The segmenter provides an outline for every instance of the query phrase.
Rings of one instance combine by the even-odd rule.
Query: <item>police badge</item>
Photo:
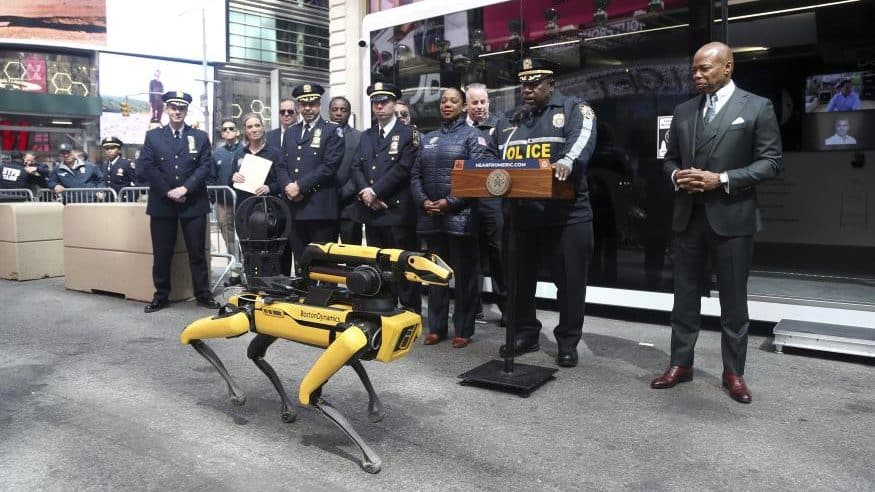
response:
[[[198,153],[196,145],[195,137],[192,135],[188,135],[187,138],[188,146],[190,155],[191,154],[196,154]]]
[[[321,137],[322,129],[317,127],[314,131],[310,147],[315,148],[319,148],[321,144]]]
[[[565,123],[565,117],[563,113],[557,113],[552,116],[552,122],[553,126],[557,128],[561,128],[564,127]]]
[[[595,114],[592,108],[588,105],[584,103],[580,103],[579,107],[582,114],[585,119],[594,119],[595,115]]]
[[[388,153],[388,154],[392,155],[393,154],[398,154],[400,137],[399,135],[393,135],[390,143],[390,147]]]
[[[414,148],[418,148],[421,142],[421,135],[419,131],[417,130],[413,130],[411,140],[412,144]]]

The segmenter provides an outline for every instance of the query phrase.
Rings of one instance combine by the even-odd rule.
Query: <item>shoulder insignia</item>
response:
[[[421,140],[421,135],[419,131],[414,129],[412,132],[411,141],[414,147],[419,147]]]
[[[595,114],[593,110],[590,106],[585,103],[580,103],[579,108],[582,114],[585,119],[593,119],[595,118]]]

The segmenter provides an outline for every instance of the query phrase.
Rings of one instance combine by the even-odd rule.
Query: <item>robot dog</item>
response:
[[[250,332],[256,333],[248,348],[248,356],[271,382],[281,399],[281,419],[292,423],[296,417],[293,407],[274,369],[264,358],[267,349],[279,338],[325,349],[300,384],[298,398],[302,405],[311,406],[336,425],[359,447],[362,453],[362,468],[369,473],[379,473],[382,461],[340,413],[321,397],[321,390],[331,377],[345,365],[351,366],[361,380],[369,396],[368,412],[371,421],[376,422],[383,419],[383,407],[362,364],[362,360],[394,361],[406,356],[422,331],[421,315],[397,308],[391,286],[403,279],[424,284],[447,285],[453,272],[437,255],[391,249],[335,244],[309,244],[296,266],[296,277],[269,274],[279,272],[276,260],[286,241],[282,234],[265,237],[265,232],[278,229],[278,224],[284,222],[286,236],[291,222],[286,207],[285,220],[269,211],[270,197],[252,197],[243,202],[237,213],[238,232],[244,253],[246,280],[241,294],[232,297],[216,316],[199,319],[185,328],[180,337],[182,343],[189,345],[214,366],[226,383],[231,401],[237,406],[245,404],[245,397],[232,379],[221,361],[203,340],[218,338],[234,338]],[[260,201],[262,209],[250,214],[252,200]],[[257,217],[260,225],[255,227],[240,218]],[[257,231],[261,238],[244,237],[248,231]],[[274,198],[283,208],[285,204]]]

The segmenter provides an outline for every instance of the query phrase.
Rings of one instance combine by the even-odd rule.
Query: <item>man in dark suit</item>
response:
[[[670,129],[664,169],[676,190],[672,226],[675,236],[673,249],[674,271],[674,305],[671,317],[672,330],[670,366],[663,375],[652,381],[651,387],[661,390],[693,379],[693,351],[700,327],[701,280],[708,271],[706,259],[711,258],[716,272],[721,308],[723,383],[732,398],[743,403],[750,403],[751,396],[744,379],[749,319],[747,305],[747,284],[753,249],[753,235],[762,227],[754,186],[777,175],[783,167],[780,132],[771,101],[737,88],[731,80],[734,64],[731,48],[723,43],[707,43],[697,51],[693,60],[693,80],[700,95],[676,107]]]
[[[298,122],[298,115],[295,106],[295,101],[292,99],[283,99],[280,103],[279,109],[280,117],[280,127],[272,130],[266,135],[268,145],[280,151],[283,146],[283,138],[286,130]]]
[[[401,97],[401,91],[392,83],[378,82],[367,88],[376,124],[362,134],[352,168],[352,177],[358,197],[357,212],[358,220],[366,224],[365,233],[368,245],[386,248],[397,248],[412,251],[419,249],[416,234],[417,208],[413,201],[410,184],[410,172],[417,155],[420,142],[419,133],[401,122],[395,115],[395,100]],[[395,291],[402,307],[420,314],[422,304],[420,284],[402,280]]]
[[[324,90],[319,84],[301,84],[293,89],[293,96],[297,102],[297,110],[303,120],[286,130],[281,154],[282,164],[277,171],[277,178],[291,209],[293,225],[289,240],[290,249],[295,258],[299,259],[308,243],[324,243],[336,241],[338,234],[339,205],[336,184],[336,174],[344,154],[343,130],[335,124],[320,117],[321,99]],[[288,262],[284,260],[282,266],[285,272]]]
[[[205,256],[207,217],[210,211],[210,204],[206,187],[206,181],[214,166],[209,138],[206,133],[186,125],[184,120],[193,97],[187,93],[172,91],[164,94],[162,98],[169,121],[168,126],[148,131],[140,157],[143,172],[150,186],[146,213],[150,216],[150,226],[153,250],[153,280],[156,290],[153,300],[143,309],[148,314],[167,307],[171,290],[171,262],[177,237],[177,223],[181,226],[188,253],[193,287],[198,305],[216,310],[221,306],[213,299],[209,286],[209,267]]]
[[[351,104],[344,96],[338,96],[331,99],[329,106],[329,118],[343,130],[345,144],[343,159],[337,173],[337,186],[341,210],[340,215],[340,237],[343,244],[362,245],[362,224],[355,214],[357,190],[351,176],[352,164],[356,154],[362,132],[349,126],[348,122],[351,114]]]

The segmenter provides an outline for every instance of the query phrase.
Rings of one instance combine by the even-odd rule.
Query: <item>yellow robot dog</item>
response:
[[[423,329],[420,315],[396,307],[391,285],[404,279],[424,284],[447,285],[453,272],[437,255],[398,250],[328,243],[309,245],[302,256],[295,277],[281,276],[262,277],[247,276],[244,292],[232,298],[215,316],[197,320],[184,329],[180,337],[183,344],[189,344],[215,367],[227,384],[232,403],[243,406],[245,398],[218,357],[202,340],[238,337],[250,331],[257,334],[248,347],[248,356],[270,380],[282,400],[282,419],[287,422],[295,421],[295,413],[275,371],[264,359],[267,348],[279,338],[325,349],[300,384],[298,398],[303,406],[312,406],[339,427],[360,449],[363,455],[362,468],[371,474],[381,470],[381,460],[355,431],[347,420],[321,397],[322,386],[345,365],[352,366],[369,394],[369,417],[376,422],[383,418],[382,405],[360,361],[374,359],[384,362],[391,362],[407,355]]]

